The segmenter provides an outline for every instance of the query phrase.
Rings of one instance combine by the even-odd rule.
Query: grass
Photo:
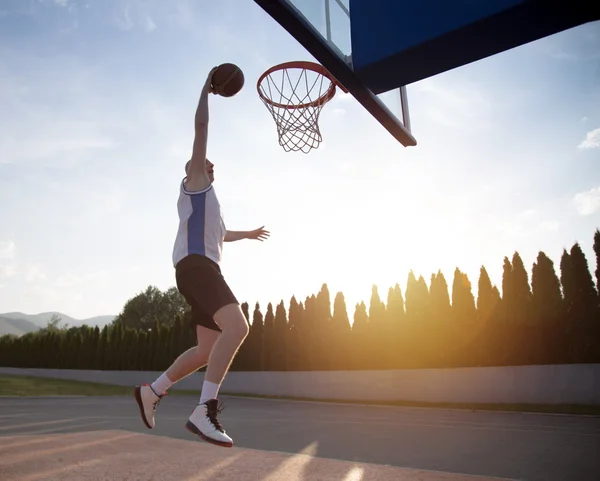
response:
[[[21,397],[30,396],[64,396],[68,395],[87,396],[131,395],[132,389],[129,387],[118,386],[95,383],[69,380],[46,378],[5,375],[0,375],[0,396],[17,396]]]
[[[346,404],[350,405],[355,404],[377,406],[411,407],[420,408],[457,409],[475,411],[501,411],[557,414],[574,414],[600,416],[600,405],[581,405],[525,404],[497,404],[487,403],[483,404],[469,403],[434,403],[397,400],[383,401],[361,400],[331,399],[321,399],[297,397],[257,395],[230,393],[223,392],[224,395],[239,397],[244,397],[260,399],[289,400],[316,402],[324,402]]]
[[[388,406],[471,410],[484,411],[499,411],[591,415],[600,416],[600,405],[555,405],[533,404],[477,404],[455,403],[433,403],[402,401],[381,401],[322,399],[276,396],[268,396],[233,393],[222,391],[223,395],[261,399],[290,400],[316,402],[323,402]],[[132,386],[119,386],[88,382],[47,378],[22,376],[0,375],[0,396],[65,396],[69,395],[82,396],[132,396]],[[169,396],[198,395],[198,391],[170,390]]]

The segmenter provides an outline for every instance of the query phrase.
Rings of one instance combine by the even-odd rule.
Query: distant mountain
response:
[[[21,336],[29,332],[33,332],[38,330],[39,326],[27,320],[21,319],[13,319],[0,316],[0,335],[11,334]]]
[[[32,332],[47,325],[48,321],[55,315],[61,318],[61,325],[67,325],[70,327],[78,327],[83,325],[103,327],[113,321],[116,316],[112,315],[105,315],[84,319],[76,319],[59,312],[47,312],[36,314],[27,314],[19,312],[9,312],[11,313],[0,314],[0,335],[9,334],[15,334],[19,336],[28,332]]]

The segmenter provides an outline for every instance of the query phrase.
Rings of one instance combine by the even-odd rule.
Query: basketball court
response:
[[[600,3],[583,0],[562,1],[552,0],[491,0],[475,2],[471,0],[421,0],[412,2],[400,0],[253,0],[282,28],[297,40],[317,62],[295,59],[267,70],[257,81],[258,94],[275,121],[280,146],[286,151],[300,151],[307,153],[318,147],[322,139],[318,123],[320,113],[339,90],[351,94],[401,145],[408,147],[417,146],[418,126],[411,125],[407,89],[408,85],[565,30],[600,19]]]
[[[143,425],[133,396],[0,398],[0,477],[1,481],[32,480],[177,480],[358,481],[487,481],[496,480],[561,481],[567,479],[596,480],[598,468],[597,445],[600,438],[600,417],[556,416],[493,412],[368,406],[253,399],[224,396],[223,422],[235,443],[233,448],[223,448],[201,441],[183,427],[198,397],[171,395],[160,404],[155,430],[150,431]]]
[[[106,430],[68,434],[32,435],[0,437],[0,453],[9,454],[10,460],[0,454],[3,481],[65,480],[166,480],[189,481],[231,480],[296,481],[304,480],[321,481],[501,481],[502,478],[495,478],[399,468],[390,466],[349,462],[339,460],[315,458],[308,453],[289,454],[236,448],[225,449],[198,442],[173,439],[117,430]]]

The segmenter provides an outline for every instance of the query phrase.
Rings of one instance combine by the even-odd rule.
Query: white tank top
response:
[[[174,266],[182,259],[191,254],[199,254],[207,257],[219,265],[221,261],[223,241],[226,233],[226,229],[220,204],[217,198],[213,184],[202,191],[189,191],[185,189],[185,178],[180,185],[180,193],[177,205],[179,218],[179,226],[174,245],[172,260]]]

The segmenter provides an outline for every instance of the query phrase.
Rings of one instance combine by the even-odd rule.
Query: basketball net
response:
[[[309,62],[288,62],[271,68],[260,77],[257,83],[257,87],[260,98],[271,114],[276,124],[280,146],[287,152],[292,151],[300,151],[307,153],[320,145],[322,138],[318,123],[321,111],[325,104],[333,98],[336,92],[336,82],[323,66]]]

